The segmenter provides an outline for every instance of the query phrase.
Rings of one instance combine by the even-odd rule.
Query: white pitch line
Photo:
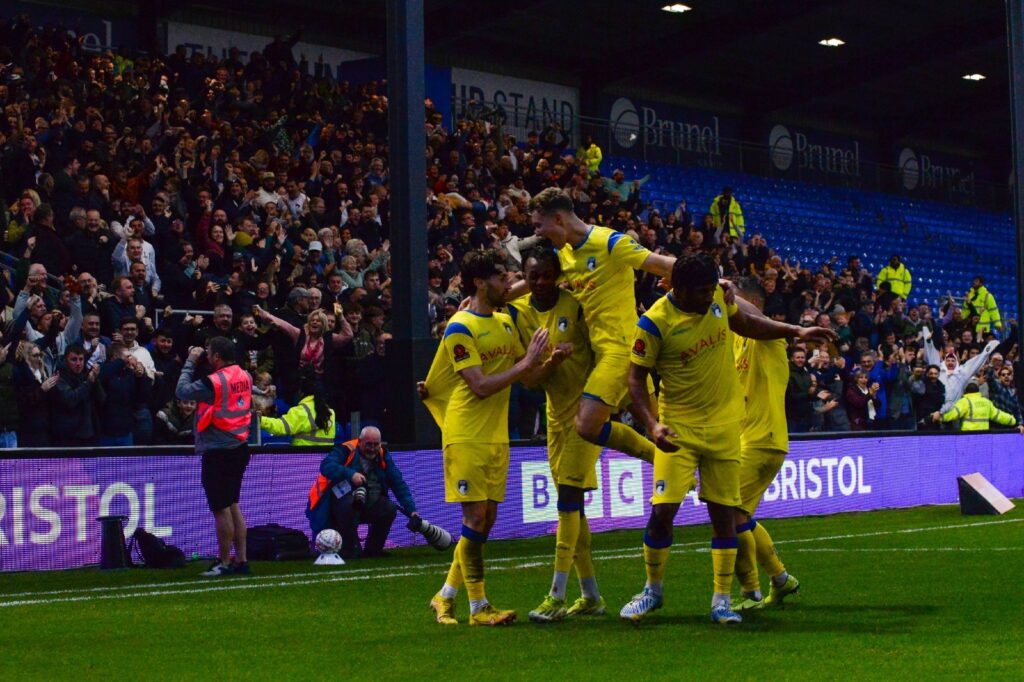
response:
[[[0,601],[0,608],[19,606],[62,603],[211,592],[272,587],[282,587],[373,579],[394,578],[424,575],[449,566],[449,562],[416,566],[414,570],[385,573],[380,573],[378,568],[351,569],[335,575],[325,575],[321,572],[306,572],[288,575],[256,576],[237,582],[178,590],[166,588],[201,584],[198,580],[74,589],[15,593],[0,596],[7,599],[14,597],[31,597],[12,601]],[[981,522],[837,535],[775,541],[776,545],[901,534],[1023,522],[1024,519],[1015,518]],[[552,556],[548,554],[488,559],[489,570],[500,571],[548,565]],[[600,560],[612,560],[638,557],[639,552],[635,550],[625,552],[620,548],[593,551],[592,556]],[[706,541],[675,544],[674,548],[698,547],[708,552]],[[531,562],[512,566],[500,565],[517,561]],[[816,551],[812,547],[796,551]],[[102,593],[120,591],[117,595]],[[306,577],[315,578],[310,580],[296,579]],[[60,596],[74,593],[80,596]],[[818,551],[832,551],[821,547]]]
[[[929,552],[1009,552],[1024,551],[1024,547],[936,547],[932,548],[795,548],[791,551],[803,553],[854,553],[858,552],[865,553],[906,553]]]

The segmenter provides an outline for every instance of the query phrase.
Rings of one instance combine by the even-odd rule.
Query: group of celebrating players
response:
[[[417,388],[442,431],[446,501],[463,505],[463,527],[445,583],[430,603],[439,624],[456,624],[455,598],[464,584],[470,601],[469,625],[501,625],[515,621],[516,611],[496,609],[485,596],[483,548],[504,496],[509,462],[507,427],[509,388],[517,381],[544,388],[547,397],[547,454],[559,497],[554,574],[550,592],[528,616],[537,623],[605,613],[606,605],[596,581],[583,495],[597,485],[595,467],[603,447],[608,447],[654,464],[652,510],[642,539],[647,583],[620,611],[621,618],[636,622],[663,605],[663,577],[673,537],[673,517],[700,474],[699,498],[707,505],[713,531],[711,546],[714,580],[710,619],[717,623],[740,623],[740,611],[776,604],[800,587],[775,554],[770,534],[752,518],[761,497],[774,478],[789,448],[783,400],[788,376],[786,339],[834,341],[834,331],[818,327],[799,327],[773,321],[760,313],[766,295],[755,280],[724,282],[714,261],[704,254],[679,258],[652,253],[621,232],[585,223],[574,214],[572,198],[556,187],[535,195],[529,207],[535,231],[554,247],[538,249],[526,260],[526,280],[512,284],[496,251],[466,253],[461,269],[469,303],[450,319],[427,378]],[[637,320],[633,281],[637,268],[662,277],[672,289]],[[625,407],[645,429],[647,437],[611,417]],[[582,595],[570,605],[566,595],[569,572],[575,566]],[[769,595],[761,597],[758,563],[771,578]],[[741,585],[741,596],[734,604],[731,594],[734,576]],[[651,370],[660,378],[660,392],[655,402]]]

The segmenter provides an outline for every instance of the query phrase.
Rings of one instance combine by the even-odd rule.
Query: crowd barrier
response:
[[[215,555],[213,525],[200,484],[200,460],[190,449],[163,447],[155,448],[114,448],[72,452],[16,450],[0,451],[0,571],[70,569],[98,562],[101,530],[96,517],[113,513],[127,515],[126,536],[140,526],[191,554]],[[1024,497],[1024,438],[1014,432],[973,435],[947,434],[795,437],[788,457],[757,513],[762,518],[804,516],[956,502],[956,476],[979,471],[1008,497]],[[280,446],[256,447],[244,483],[241,501],[249,525],[273,522],[310,532],[303,509],[324,452]],[[506,498],[490,538],[497,539],[532,537],[555,532],[556,496],[543,445],[513,446]],[[597,464],[599,488],[587,494],[586,511],[594,531],[643,528],[648,514],[648,500],[655,484],[647,464],[607,449]],[[457,534],[461,523],[459,506],[444,503],[440,449],[395,449],[394,456],[423,516]],[[676,521],[681,525],[705,523],[708,515],[693,494],[683,504]],[[395,547],[422,544],[423,539],[396,523],[389,540]]]

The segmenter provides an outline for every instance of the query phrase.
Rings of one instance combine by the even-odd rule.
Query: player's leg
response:
[[[719,427],[700,429],[701,440],[700,475],[700,497],[707,505],[713,533],[711,544],[711,553],[713,568],[713,594],[711,604],[711,616],[714,623],[738,623],[743,619],[731,609],[731,590],[734,577],[738,544],[736,532],[735,510],[741,505],[740,488],[740,444],[738,423]]]
[[[574,563],[581,590],[581,595],[569,609],[567,613],[569,617],[589,615],[604,615],[606,608],[605,599],[601,596],[596,579],[596,574],[591,554],[591,533],[585,511],[581,509],[580,516],[580,529],[577,541]]]
[[[740,466],[740,493],[742,501],[736,517],[738,550],[736,562],[736,577],[740,583],[742,592],[740,600],[734,604],[734,610],[740,611],[764,607],[766,602],[761,598],[758,570],[758,564],[762,563],[758,556],[758,544],[756,540],[754,515],[764,494],[776,476],[785,458],[785,451],[744,446],[742,450]],[[787,576],[783,576],[780,586],[785,584]]]
[[[530,619],[535,622],[554,622],[562,619],[567,615],[566,594],[569,572],[573,565],[579,538],[581,514],[583,510],[584,490],[575,486],[558,485],[558,523],[556,531],[556,545],[554,573],[549,593],[538,607],[529,613]]]
[[[771,582],[768,596],[764,600],[765,606],[776,606],[782,604],[785,597],[798,591],[800,586],[799,582],[793,575],[789,574],[775,550],[773,540],[764,525],[751,518],[752,532],[756,545],[757,561],[770,577]]]
[[[698,461],[696,453],[687,441],[688,430],[673,424],[673,428],[679,435],[680,450],[671,454],[657,450],[654,465],[654,492],[651,499],[652,509],[644,534],[643,545],[646,579],[645,588],[620,610],[620,617],[637,622],[652,611],[661,607],[663,602],[663,583],[668,556],[673,540],[673,521],[682,501],[693,486],[693,476]]]
[[[756,557],[756,543],[753,537],[752,531],[751,517],[741,509],[737,509],[735,515],[737,546],[737,553],[735,563],[735,576],[741,587],[741,597],[733,604],[735,611],[740,611],[757,608],[763,606]]]
[[[611,421],[612,413],[628,402],[628,375],[630,362],[628,353],[603,353],[599,351],[593,368],[587,378],[576,419],[576,429],[579,435],[588,442],[611,448],[651,463],[654,459],[654,444],[629,426],[620,422]]]
[[[654,444],[631,427],[623,423],[611,420],[612,408],[597,398],[585,397],[581,399],[576,421],[576,431],[584,440],[604,447],[608,447],[648,462],[653,462],[654,454]]]

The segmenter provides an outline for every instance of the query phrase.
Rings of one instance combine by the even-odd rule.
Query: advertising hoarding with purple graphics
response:
[[[100,528],[95,517],[107,514],[126,514],[126,536],[140,526],[191,554],[212,555],[215,551],[213,524],[200,486],[200,458],[190,454],[147,456],[0,460],[0,570],[42,570],[80,567],[99,562]],[[757,512],[760,518],[804,516],[957,502],[956,476],[979,471],[1008,497],[1024,497],[1024,440],[1017,434],[856,438],[794,442],[786,462]],[[269,448],[254,456],[245,476],[241,503],[250,526],[272,522],[309,532],[304,510],[309,490],[318,473],[320,454],[276,454]],[[533,537],[554,532],[557,517],[556,498],[543,447],[513,448],[506,497],[491,539]],[[640,529],[645,525],[653,484],[649,465],[612,451],[605,451],[598,463],[599,488],[588,494],[586,510],[593,530]],[[444,504],[440,451],[434,450],[394,452],[395,461],[410,485],[421,516],[457,534],[462,523],[458,505]],[[683,525],[707,522],[706,511],[693,495],[683,503],[676,522]],[[423,543],[423,539],[396,523],[388,542],[396,547]]]

